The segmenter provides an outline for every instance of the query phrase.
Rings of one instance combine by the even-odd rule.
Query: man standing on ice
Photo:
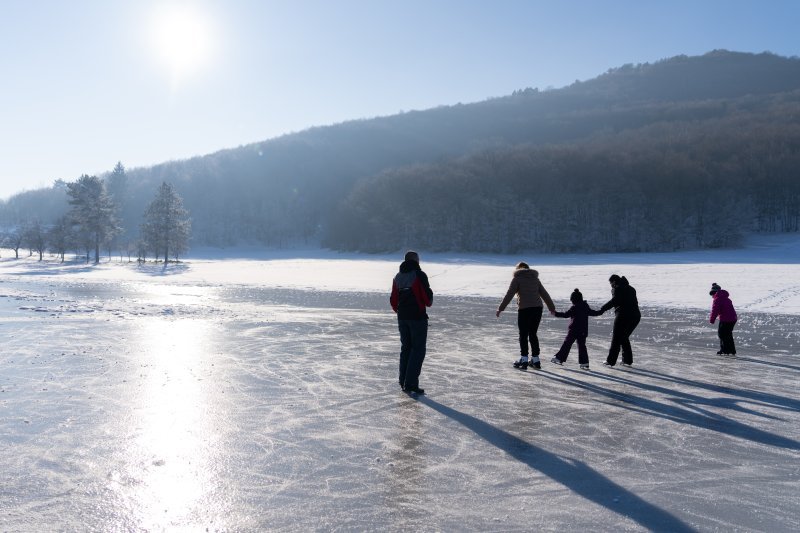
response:
[[[426,352],[426,342],[428,326],[428,316],[425,308],[431,306],[433,295],[427,275],[420,269],[418,252],[408,251],[405,256],[393,281],[390,303],[397,315],[401,344],[399,371],[399,384],[405,392],[413,394],[424,394],[424,390],[419,387],[419,377]]]

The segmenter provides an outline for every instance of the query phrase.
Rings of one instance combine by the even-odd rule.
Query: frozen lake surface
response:
[[[514,259],[422,258],[436,294],[431,314],[428,354],[420,381],[428,396],[412,399],[397,387],[398,334],[388,303],[388,286],[399,262],[394,258],[327,257],[216,261],[196,259],[165,270],[155,266],[59,264],[9,260],[5,251],[0,266],[0,457],[0,531],[86,530],[99,531],[395,530],[606,531],[800,531],[800,313],[795,311],[799,280],[796,262],[608,262],[537,265],[560,310],[576,285],[596,307],[608,298],[607,277],[613,270],[626,275],[640,292],[644,318],[633,339],[636,360],[632,369],[606,369],[601,365],[609,344],[611,315],[591,320],[588,344],[592,371],[579,371],[575,349],[563,368],[546,362],[562,342],[568,320],[545,317],[540,332],[544,370],[517,371],[510,366],[518,352],[513,308],[496,320],[493,312],[508,283]],[[741,316],[735,332],[739,357],[717,357],[716,329],[707,322],[707,287],[714,280],[730,290]]]

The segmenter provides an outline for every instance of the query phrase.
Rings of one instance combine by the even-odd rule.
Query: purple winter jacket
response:
[[[722,289],[714,293],[710,317],[710,323],[714,324],[718,316],[721,322],[737,322],[737,315],[732,302],[729,298],[729,294],[726,290]]]
[[[567,330],[573,332],[576,337],[588,337],[588,316],[600,316],[602,313],[591,308],[586,301],[582,301],[574,305],[566,312],[555,312],[555,316],[561,318],[571,318],[570,322]]]

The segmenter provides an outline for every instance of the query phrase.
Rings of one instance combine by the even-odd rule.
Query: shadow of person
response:
[[[796,371],[800,371],[800,367],[792,365],[782,363],[778,363],[761,359],[757,359],[739,356],[736,356],[735,361],[740,361],[753,363],[791,370]]]
[[[709,390],[738,396],[800,412],[800,400],[784,396],[742,388],[734,388],[730,386],[706,383],[693,379],[667,374],[653,370],[638,367],[627,371],[632,375],[639,374],[647,377]],[[737,357],[735,361],[747,361],[789,369],[800,370],[800,367],[762,361],[741,357]]]
[[[586,390],[608,398],[618,407],[676,422],[691,425],[705,430],[712,431],[772,446],[793,450],[800,450],[800,442],[784,436],[760,429],[708,410],[704,406],[731,410],[743,413],[753,413],[753,411],[741,407],[738,402],[727,399],[706,398],[635,381],[627,377],[596,373],[591,374],[596,378],[613,383],[622,384],[662,394],[669,403],[664,403],[641,396],[619,391],[563,375],[537,373],[538,376]],[[771,415],[763,418],[779,420]]]
[[[650,503],[604,476],[583,462],[560,456],[533,445],[507,432],[477,418],[442,404],[427,397],[419,397],[417,401],[459,423],[492,445],[502,450],[520,462],[558,482],[577,494],[613,512],[629,518],[649,530],[680,532],[694,531],[690,526],[668,512]]]
[[[617,375],[600,374],[596,376],[613,383],[618,383],[662,394],[669,403],[663,403],[640,396],[626,395],[623,402],[641,412],[723,434],[789,450],[800,450],[800,442],[785,436],[777,434],[711,411],[707,408],[723,409],[736,413],[755,414],[763,418],[774,420],[781,420],[773,416],[761,414],[741,406],[739,401],[726,398],[708,398],[658,386],[637,382],[630,378]],[[615,393],[609,394],[605,388],[593,385],[592,390],[611,397],[620,397]],[[562,378],[563,382],[586,388],[586,384],[571,378]]]

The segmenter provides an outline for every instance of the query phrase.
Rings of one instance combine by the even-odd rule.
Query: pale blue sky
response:
[[[502,96],[524,87],[561,87],[578,79],[586,80],[625,63],[650,62],[680,54],[695,55],[719,48],[750,52],[770,51],[784,56],[800,56],[800,0],[605,0],[396,0],[225,0],[209,1],[99,0],[0,0],[0,199],[22,190],[50,185],[57,177],[71,182],[83,173],[97,174],[110,170],[118,160],[130,168],[200,155],[320,125]],[[160,15],[172,11],[198,19],[204,41],[187,49],[179,42],[156,43],[153,30]],[[162,53],[177,47],[175,63],[167,67]],[[175,74],[191,62],[197,63],[193,70]],[[168,35],[180,36],[179,28]]]

